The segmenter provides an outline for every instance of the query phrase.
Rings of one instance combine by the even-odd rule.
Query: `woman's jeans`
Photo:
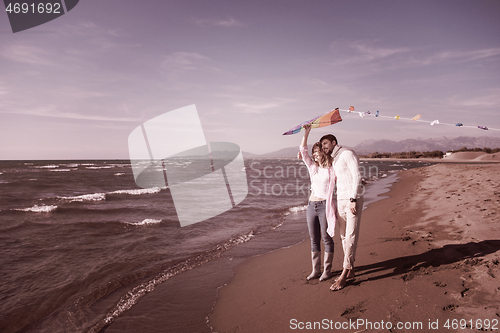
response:
[[[311,241],[311,252],[321,252],[320,241],[322,238],[325,248],[325,252],[332,253],[334,252],[334,244],[332,238],[328,235],[327,231],[326,204],[326,200],[322,201],[309,201],[306,213],[307,223],[310,237]]]

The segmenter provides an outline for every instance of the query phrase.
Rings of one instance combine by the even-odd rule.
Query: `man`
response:
[[[329,289],[336,291],[342,289],[346,284],[346,280],[355,276],[354,269],[354,264],[357,245],[359,234],[359,227],[363,203],[364,188],[361,181],[361,176],[359,170],[359,160],[357,155],[351,150],[338,146],[336,136],[329,134],[322,137],[320,140],[324,152],[332,155],[334,168],[337,179],[336,186],[338,221],[344,254],[343,270],[341,275],[335,281]],[[333,236],[333,230],[329,230],[329,234]]]

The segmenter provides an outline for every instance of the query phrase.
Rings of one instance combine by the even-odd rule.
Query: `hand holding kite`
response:
[[[306,125],[310,125],[311,128],[317,128],[326,126],[334,124],[342,121],[338,107],[336,109],[325,114],[314,118],[304,122],[296,126],[283,134],[284,135],[289,135],[299,133]]]

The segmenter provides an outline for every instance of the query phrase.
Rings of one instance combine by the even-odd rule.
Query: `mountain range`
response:
[[[500,148],[500,138],[487,136],[475,137],[460,136],[455,138],[444,137],[424,139],[423,138],[407,139],[401,141],[385,140],[366,140],[359,144],[353,147],[347,147],[352,149],[359,155],[364,155],[376,152],[384,153],[408,152],[415,151],[422,152],[439,150],[444,152],[453,150],[457,150],[464,147],[471,149],[476,148]],[[260,155],[244,152],[243,155],[247,158],[285,158],[296,157],[299,148],[295,146]]]

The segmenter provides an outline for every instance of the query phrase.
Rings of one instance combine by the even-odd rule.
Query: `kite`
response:
[[[282,135],[288,135],[295,134],[301,131],[304,125],[310,124],[312,128],[317,128],[326,126],[334,124],[342,121],[338,107],[336,109],[325,114],[321,116],[316,117],[300,124],[286,132]]]
[[[311,124],[313,128],[327,126],[341,121],[340,112],[353,113],[357,113],[362,118],[366,118],[368,115],[376,118],[381,118],[394,119],[404,121],[413,121],[427,123],[433,126],[437,124],[440,125],[479,129],[493,131],[500,131],[500,129],[483,126],[477,126],[465,125],[462,123],[444,123],[437,120],[430,121],[421,119],[422,115],[418,114],[412,118],[402,117],[398,115],[394,116],[381,115],[379,111],[373,113],[369,111],[364,112],[356,111],[355,110],[354,106],[350,106],[349,109],[341,109],[337,108],[334,110],[329,112],[322,116],[319,116],[303,123],[284,133],[283,135],[295,134],[301,131],[304,125]]]

